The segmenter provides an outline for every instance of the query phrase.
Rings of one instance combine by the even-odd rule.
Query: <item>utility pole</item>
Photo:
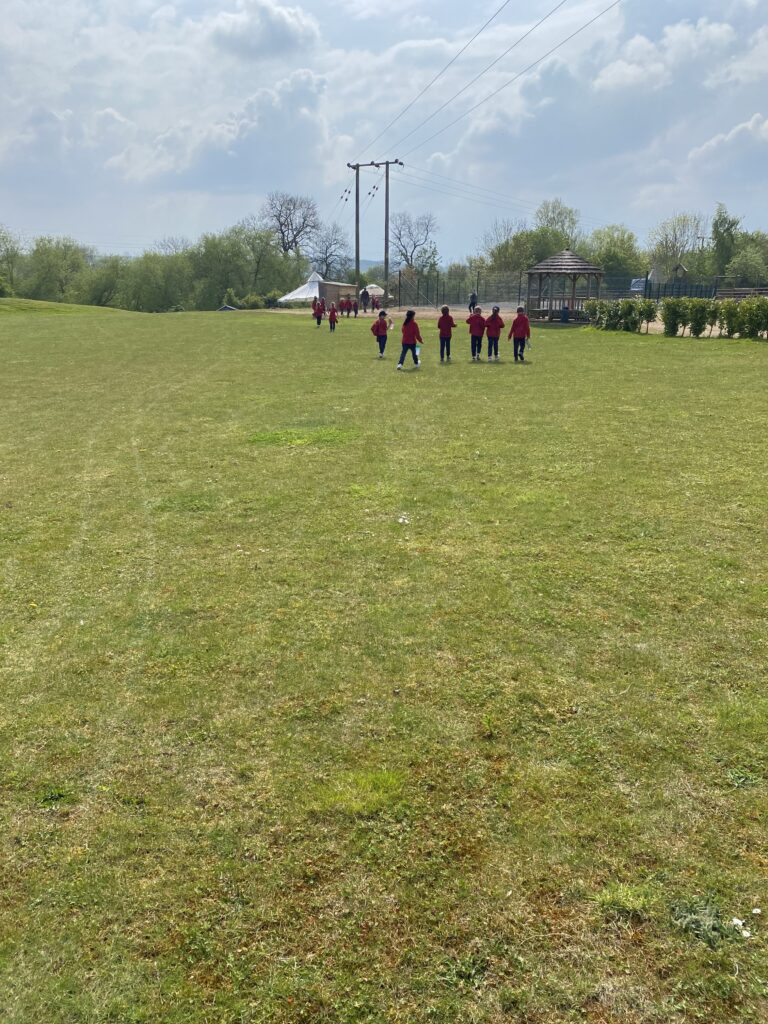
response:
[[[390,203],[390,165],[395,165],[404,166],[403,162],[397,159],[392,161],[384,161],[385,171],[385,218],[384,241],[384,289],[385,293],[384,300],[385,305],[388,305],[389,289],[388,285],[389,279],[389,252],[390,248],[389,241],[390,215],[389,217]]]
[[[384,287],[386,304],[388,297],[389,257],[389,169],[391,165],[405,166],[400,160],[383,161],[364,163],[347,163],[348,168],[354,170],[356,175],[355,184],[355,281],[358,299],[360,291],[360,169],[366,167],[374,167],[378,169],[383,166],[385,167],[385,211],[384,262],[385,276]]]

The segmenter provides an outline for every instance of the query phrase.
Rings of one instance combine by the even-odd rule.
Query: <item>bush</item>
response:
[[[601,325],[602,329],[607,330],[616,331],[622,329],[622,318],[621,303],[617,300],[604,303],[604,308]]]
[[[6,280],[1,274],[0,277],[0,298],[11,297],[13,294],[13,292]]]
[[[655,300],[648,298],[638,300],[638,308],[641,323],[646,323],[646,334],[649,331],[650,323],[654,323],[657,317],[658,307]]]
[[[230,287],[226,290],[222,304],[231,306],[237,309],[242,308],[242,301],[238,299],[232,287]]]
[[[242,299],[242,307],[249,310],[255,310],[262,309],[266,306],[263,297],[252,293],[250,293]]]
[[[619,300],[619,314],[621,318],[621,326],[624,331],[638,333],[641,325],[640,308],[639,303],[637,299],[630,298]]]
[[[768,297],[760,296],[751,296],[741,301],[739,309],[740,317],[740,333],[742,337],[757,339],[761,337],[761,333],[768,330]]]
[[[266,308],[272,309],[278,307],[278,301],[282,293],[278,290],[273,290],[263,296]]]
[[[681,326],[684,330],[687,320],[687,312],[685,300],[678,298],[665,298],[661,305],[661,316],[664,327],[664,335],[670,337],[676,337]]]
[[[708,300],[707,322],[710,328],[709,335],[711,337],[715,326],[717,326],[720,320],[720,301],[715,298]]]
[[[708,323],[708,318],[710,311],[710,300],[699,298],[692,298],[687,300],[687,317],[690,327],[690,333],[692,337],[700,338],[703,333]]]
[[[596,326],[598,325],[599,314],[602,303],[596,299],[592,298],[585,301],[584,305],[584,309],[591,323]]]
[[[719,323],[721,330],[727,337],[731,338],[736,336],[741,329],[741,315],[738,301],[731,299],[726,299],[721,302]]]

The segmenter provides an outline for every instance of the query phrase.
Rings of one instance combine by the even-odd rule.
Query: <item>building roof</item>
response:
[[[604,275],[604,270],[568,249],[566,249],[544,260],[527,272],[532,273],[562,275],[585,274]]]

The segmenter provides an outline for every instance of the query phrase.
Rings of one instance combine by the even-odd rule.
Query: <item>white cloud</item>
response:
[[[643,87],[645,91],[655,91],[671,84],[680,70],[687,65],[724,49],[733,44],[736,39],[736,32],[730,24],[719,22],[711,22],[706,18],[700,18],[697,22],[683,21],[664,27],[659,42],[654,43],[644,35],[636,35],[624,45],[621,56],[604,67],[596,77],[594,85],[597,90],[632,89]]]
[[[319,39],[319,27],[317,21],[300,8],[283,6],[267,0],[242,0],[239,9],[235,11],[221,11],[211,17],[206,26],[212,42],[221,49],[240,57],[251,59],[266,56],[281,56],[291,51],[316,44]]]
[[[745,84],[756,82],[768,77],[768,25],[762,27],[757,31],[746,52],[741,52],[721,70],[716,70],[712,73],[711,80],[714,85],[728,83]]]

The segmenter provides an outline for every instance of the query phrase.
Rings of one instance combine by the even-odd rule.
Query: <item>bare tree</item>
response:
[[[513,220],[508,218],[495,219],[490,228],[483,234],[480,244],[481,254],[487,258],[500,247],[511,242],[514,237],[528,228],[525,220]]]
[[[678,264],[683,263],[686,257],[698,248],[702,239],[708,234],[706,217],[700,213],[678,213],[659,224],[649,233],[649,247],[652,263],[666,275],[670,275]]]
[[[412,269],[424,270],[437,265],[438,255],[433,236],[437,230],[437,221],[433,214],[429,213],[422,214],[414,218],[409,213],[396,213],[391,219],[390,230],[391,243],[398,263]]]
[[[191,249],[193,244],[190,240],[180,236],[165,236],[153,244],[152,250],[158,254],[167,256],[180,254]]]
[[[276,191],[269,193],[261,211],[261,218],[264,226],[276,233],[282,251],[286,254],[300,252],[303,245],[307,244],[320,227],[320,219],[315,201],[309,197],[294,195]]]
[[[340,279],[341,275],[347,272],[351,263],[350,247],[348,239],[339,225],[335,223],[327,225],[321,225],[318,231],[313,235],[310,245],[309,254],[313,269],[326,279],[336,276]]]

